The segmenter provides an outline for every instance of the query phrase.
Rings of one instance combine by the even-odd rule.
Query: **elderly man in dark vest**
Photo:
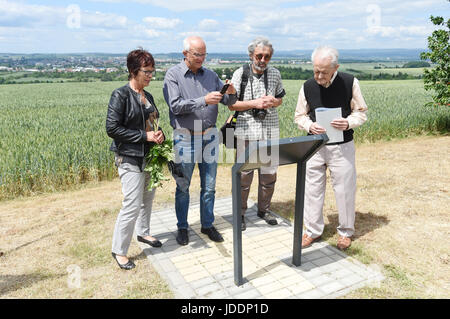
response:
[[[330,170],[331,180],[334,190],[339,217],[339,221],[337,229],[339,236],[337,247],[342,250],[347,249],[351,244],[351,239],[354,234],[356,182],[355,149],[353,138],[353,129],[363,124],[367,119],[367,106],[361,93],[358,80],[352,75],[338,71],[338,51],[330,47],[319,47],[312,53],[312,59],[314,70],[314,77],[306,81],[300,90],[294,120],[300,129],[304,130],[311,134],[324,134],[327,130],[316,122],[316,108],[341,108],[342,116],[331,121],[330,125],[338,130],[343,131],[343,141],[327,144],[314,155],[307,163],[305,194],[304,219],[306,231],[302,239],[302,248],[308,247],[315,241],[320,239],[324,229],[323,207],[326,183],[326,168]]]

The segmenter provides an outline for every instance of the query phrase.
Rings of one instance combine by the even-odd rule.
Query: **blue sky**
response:
[[[181,52],[183,39],[189,35],[201,35],[205,40],[208,52],[245,52],[248,44],[254,37],[262,35],[269,38],[277,50],[311,49],[321,44],[328,44],[340,49],[401,48],[427,48],[427,38],[435,28],[429,20],[430,15],[439,15],[450,18],[450,3],[446,0],[344,0],[330,1],[326,0],[312,1],[272,0],[229,0],[217,1],[195,0],[72,0],[66,1],[0,0],[0,52],[19,53],[72,53],[93,52],[124,53],[141,46],[153,53]]]

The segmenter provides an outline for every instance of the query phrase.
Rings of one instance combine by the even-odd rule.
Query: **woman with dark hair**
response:
[[[148,244],[153,247],[161,247],[161,242],[150,235],[150,219],[155,189],[148,191],[149,174],[144,171],[145,165],[145,158],[151,147],[156,144],[160,144],[166,139],[161,129],[155,130],[159,114],[151,94],[143,89],[148,86],[153,76],[155,68],[155,63],[151,54],[145,50],[139,49],[130,52],[127,57],[127,66],[129,74],[129,82],[124,86],[113,91],[109,102],[106,123],[107,135],[113,139],[110,150],[115,152],[115,161],[121,182],[124,199],[115,226],[112,243],[112,255],[120,267],[127,270],[135,268],[135,264],[126,257],[134,230],[136,231],[138,241]]]

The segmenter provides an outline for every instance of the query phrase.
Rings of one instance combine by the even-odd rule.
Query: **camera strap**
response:
[[[245,91],[245,87],[247,84],[249,75],[250,75],[250,66],[251,65],[247,64],[245,65],[244,66],[244,71],[242,77],[243,80],[241,82],[241,90],[240,99],[242,95],[242,97],[241,102],[243,99],[243,92]],[[267,67],[264,71],[263,75],[264,79],[265,93],[267,96],[268,88],[268,84],[267,69],[268,71]],[[254,100],[253,85],[253,73],[252,76],[250,76],[250,80],[251,90],[252,100]],[[242,89],[242,83],[244,83],[244,73],[246,77],[245,85]],[[247,70],[247,74],[245,74],[246,72]]]
[[[250,65],[248,64],[244,64],[243,67],[243,71],[241,79],[240,92],[239,101],[243,101],[244,97],[245,89],[247,85],[250,74]]]
[[[253,90],[253,76],[250,76],[250,64],[247,63],[243,65],[243,71],[241,79],[240,90],[239,101],[243,101],[244,99],[244,95],[246,87],[248,83],[250,77],[252,101],[254,99]],[[267,94],[268,89],[268,85],[267,68],[266,68],[263,75],[264,77],[264,82],[266,93]],[[239,111],[236,111],[233,117],[237,118]]]

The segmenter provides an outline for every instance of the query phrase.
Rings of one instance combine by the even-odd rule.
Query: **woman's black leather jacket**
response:
[[[110,150],[120,155],[136,157],[145,157],[146,151],[150,148],[149,146],[155,144],[152,142],[147,142],[146,128],[146,121],[151,113],[156,110],[159,119],[159,113],[155,105],[152,95],[144,90],[146,98],[151,104],[150,108],[146,108],[145,104],[141,103],[141,95],[134,91],[128,84],[113,91],[109,102],[106,121],[106,131],[109,137],[113,139]]]

